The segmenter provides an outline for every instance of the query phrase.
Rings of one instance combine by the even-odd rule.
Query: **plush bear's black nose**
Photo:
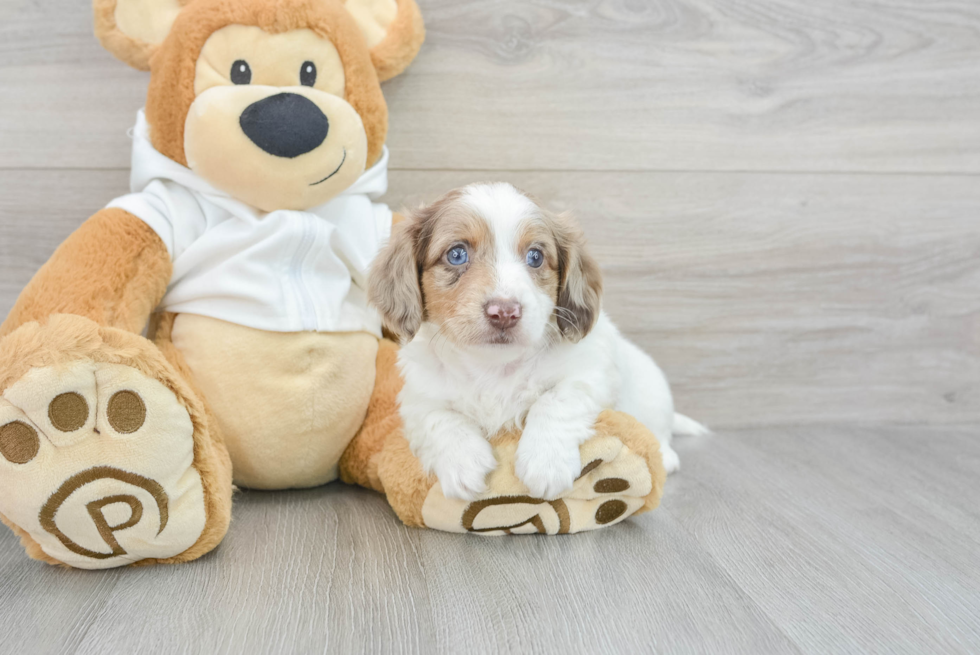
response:
[[[293,158],[311,151],[318,147],[326,138],[329,128],[329,123],[325,114],[310,100],[303,96],[293,93],[282,93],[260,100],[248,106],[240,116],[240,124],[243,131],[259,148],[272,155],[287,158]]]

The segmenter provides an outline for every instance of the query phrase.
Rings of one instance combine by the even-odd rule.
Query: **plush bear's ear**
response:
[[[385,81],[403,72],[416,56],[424,40],[424,27],[420,11],[415,0],[345,0],[345,6],[357,23],[364,35],[370,49],[372,59],[380,80]]]
[[[169,32],[176,17],[187,0],[93,0],[95,34],[104,47],[117,58],[135,68],[142,70],[149,70],[150,57]]]

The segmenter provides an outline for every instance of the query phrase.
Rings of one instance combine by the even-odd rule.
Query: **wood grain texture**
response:
[[[571,210],[583,224],[606,279],[605,307],[623,330],[657,359],[674,385],[678,408],[717,427],[887,421],[942,424],[980,420],[980,183],[973,176],[948,176],[676,173],[436,172],[394,171],[386,200],[394,207],[412,207],[458,185],[478,180],[506,179],[530,191],[556,210]],[[123,171],[7,172],[0,181],[0,314],[5,314],[30,276],[85,215],[127,190]],[[50,183],[62,191],[47,199],[44,213],[34,209]]]
[[[979,540],[974,476],[980,457],[980,434],[976,428],[832,427],[730,430],[710,438],[678,440],[684,473],[670,478],[663,508],[612,529],[563,538],[478,538],[404,528],[377,493],[336,484],[312,491],[273,493],[249,492],[237,496],[232,530],[219,550],[189,565],[94,573],[60,570],[24,560],[11,533],[0,532],[0,603],[7,621],[3,650],[76,653],[133,652],[569,653],[678,652],[786,653],[805,652],[971,653],[980,645],[980,575],[974,563]]]
[[[228,537],[217,551],[189,565],[93,573],[56,569],[27,560],[12,533],[0,529],[0,653],[172,652],[177,653],[646,653],[980,653],[980,426],[980,4],[969,0],[737,0],[419,0],[428,25],[428,42],[410,72],[384,86],[392,114],[390,205],[412,206],[468,181],[507,179],[580,219],[606,276],[606,307],[623,330],[656,357],[672,380],[679,408],[718,429],[717,436],[676,441],[684,468],[668,481],[663,508],[608,530],[562,538],[480,539],[404,528],[379,494],[338,484],[303,492],[238,494]],[[147,77],[113,60],[93,39],[88,1],[4,0],[0,16],[0,317],[59,243],[89,215],[127,190],[131,125],[145,95]]]
[[[961,473],[971,465],[956,466],[953,458],[976,464],[978,428],[890,427],[873,428],[804,428],[753,430],[697,444],[696,471],[678,477],[668,509],[779,627],[795,642],[814,652],[973,652],[980,644],[980,623],[976,609],[980,600],[980,571],[975,566],[977,506],[964,498],[975,494],[976,482]],[[959,469],[949,478],[943,471]]]
[[[392,166],[413,169],[732,170],[980,172],[980,5],[970,0],[893,1],[711,0],[432,0],[420,3],[429,29],[425,50],[407,74],[385,85],[393,119],[389,146],[397,153]],[[126,167],[129,157],[124,136],[145,96],[146,75],[132,71],[103,51],[91,36],[88,3],[65,0],[6,0],[0,10],[0,167]]]

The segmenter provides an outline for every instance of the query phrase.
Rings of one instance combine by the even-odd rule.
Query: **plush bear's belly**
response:
[[[317,486],[338,478],[337,462],[363,421],[374,385],[378,339],[369,333],[281,333],[261,331],[202,316],[183,314],[175,318],[171,339],[193,373],[194,379],[215,415],[232,460],[235,484],[250,488],[271,489]]]

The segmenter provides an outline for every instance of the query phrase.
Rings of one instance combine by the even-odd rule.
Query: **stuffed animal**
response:
[[[136,68],[151,70],[147,100],[133,133],[131,194],[113,200],[66,240],[30,282],[0,329],[0,518],[17,533],[31,558],[86,569],[193,560],[215,548],[228,531],[234,485],[258,489],[310,488],[338,478],[383,492],[406,525],[472,533],[568,533],[612,524],[658,504],[665,477],[656,439],[631,417],[610,412],[599,418],[595,437],[581,447],[583,473],[568,495],[548,500],[529,497],[512,471],[518,434],[499,435],[493,440],[499,464],[483,497],[471,503],[445,498],[437,481],[423,473],[401,434],[395,401],[401,384],[395,364],[397,347],[382,337],[380,320],[365,298],[366,271],[397,217],[376,200],[387,190],[387,110],[379,83],[406,69],[424,38],[421,16],[413,0],[95,0],[95,32],[109,52]]]

